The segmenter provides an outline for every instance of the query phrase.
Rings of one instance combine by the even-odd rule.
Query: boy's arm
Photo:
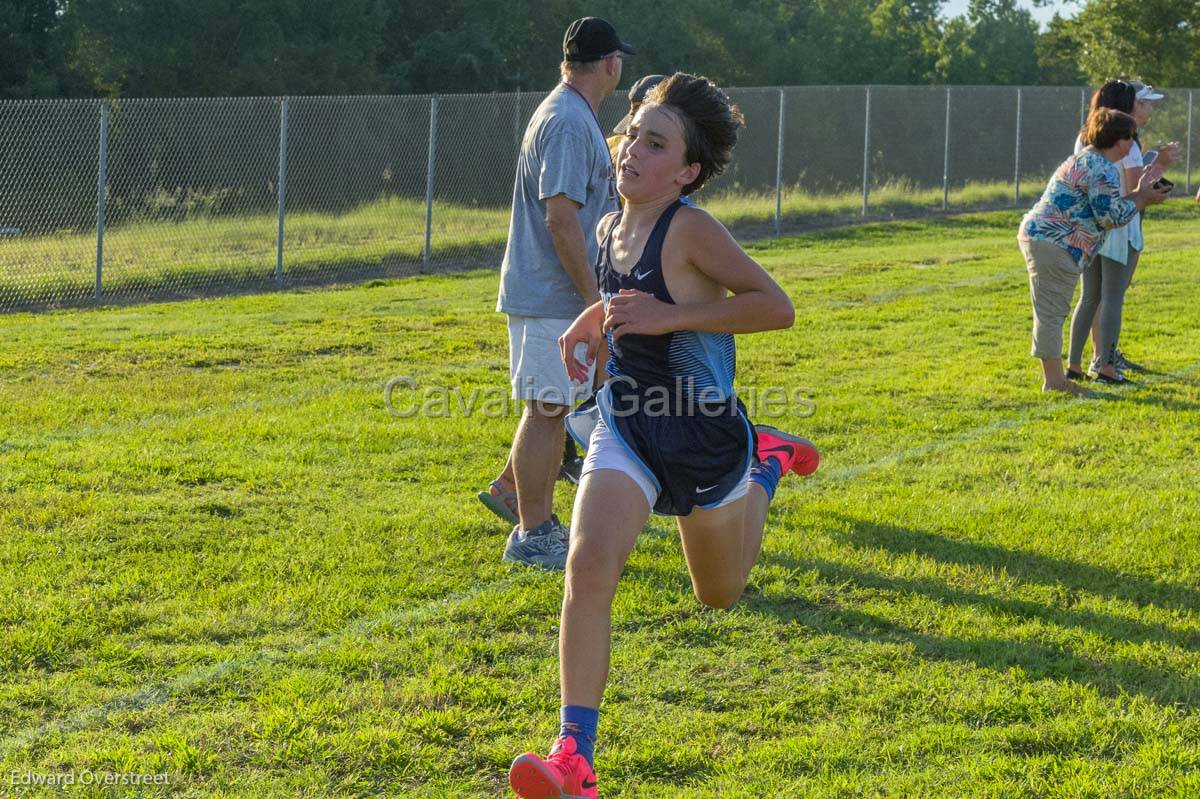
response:
[[[602,328],[604,317],[604,301],[598,301],[582,312],[558,340],[560,355],[570,379],[582,383],[589,379],[589,368],[597,359],[602,350],[604,339]],[[585,361],[581,362],[576,358],[576,349],[582,342],[586,347]],[[600,363],[597,368],[602,367],[604,363]]]
[[[610,302],[604,329],[613,331],[615,340],[625,333],[658,334],[679,330],[730,333],[749,333],[790,327],[794,321],[794,309],[788,296],[761,266],[747,255],[723,226],[704,211],[697,209],[682,209],[677,213],[675,224],[682,225],[677,238],[686,249],[687,260],[694,268],[731,292],[733,296],[710,302],[679,305],[660,302],[647,293],[623,291]]]

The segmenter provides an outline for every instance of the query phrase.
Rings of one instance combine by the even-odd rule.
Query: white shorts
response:
[[[508,316],[510,379],[514,398],[524,401],[533,400],[556,405],[573,406],[579,401],[591,395],[594,363],[589,372],[589,379],[585,384],[572,381],[568,376],[560,354],[558,339],[575,320],[565,319],[513,316]]]
[[[592,471],[603,469],[615,470],[629,476],[645,495],[648,505],[653,509],[657,501],[660,489],[658,482],[648,470],[613,432],[600,415],[596,413],[596,424],[588,441],[586,455],[581,471],[581,477]],[[746,470],[737,486],[721,500],[706,509],[713,509],[723,507],[745,497],[749,488],[750,468],[748,464]]]

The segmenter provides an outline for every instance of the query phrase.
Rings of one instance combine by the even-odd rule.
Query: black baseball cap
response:
[[[563,53],[566,60],[574,62],[587,62],[596,61],[616,51],[632,54],[636,52],[630,45],[622,41],[613,26],[606,20],[596,17],[584,17],[571,23],[564,36],[563,45]]]
[[[647,93],[660,83],[665,80],[666,76],[660,74],[646,75],[635,82],[628,92],[628,97],[631,108],[634,104],[643,102]],[[632,109],[620,121],[612,131],[616,134],[624,134],[632,121],[633,115]]]

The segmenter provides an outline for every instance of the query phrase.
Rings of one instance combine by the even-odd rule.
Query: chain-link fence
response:
[[[545,94],[518,93],[486,95],[0,102],[0,310],[108,303],[257,290],[423,272],[498,266],[505,242],[516,159],[525,124]],[[1072,146],[1090,93],[1082,87],[840,87],[731,89],[747,119],[732,165],[696,198],[745,240],[849,220],[1030,204]],[[1182,142],[1182,162],[1170,171],[1181,191],[1191,192],[1193,90],[1169,91],[1143,135],[1147,147],[1170,139]],[[627,111],[623,92],[607,97],[598,114],[607,130]]]

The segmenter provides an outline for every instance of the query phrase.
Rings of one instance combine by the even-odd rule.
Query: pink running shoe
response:
[[[818,469],[820,461],[820,455],[814,444],[805,438],[787,433],[767,425],[755,425],[757,442],[756,453],[760,462],[769,457],[774,458],[779,462],[781,475],[790,471],[800,476],[810,475]]]
[[[509,773],[509,782],[516,794],[523,799],[598,799],[597,780],[595,773],[585,757],[578,754],[575,740],[567,735],[556,740],[548,757],[544,759],[537,754],[529,753],[518,756],[512,763]]]

